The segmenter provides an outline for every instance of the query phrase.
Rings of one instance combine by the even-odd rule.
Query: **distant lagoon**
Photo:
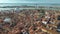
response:
[[[60,6],[60,4],[56,4],[50,3],[0,3],[0,6],[21,6],[25,5],[30,6],[37,6],[35,5],[40,6]]]
[[[56,4],[46,3],[0,3],[0,7],[9,6],[47,6],[45,7],[55,6],[60,7],[60,4]],[[10,9],[15,9],[13,8],[0,8],[0,10],[5,10],[5,9],[9,10]]]

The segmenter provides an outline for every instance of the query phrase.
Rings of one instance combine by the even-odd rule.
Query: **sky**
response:
[[[60,0],[0,0],[0,3],[60,3]]]

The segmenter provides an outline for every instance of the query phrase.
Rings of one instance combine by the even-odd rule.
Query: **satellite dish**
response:
[[[11,20],[11,18],[6,18],[5,17],[4,22],[10,22]]]

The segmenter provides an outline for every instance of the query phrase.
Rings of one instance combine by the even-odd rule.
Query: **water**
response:
[[[47,6],[45,7],[55,6],[60,7],[60,4],[56,4],[48,3],[0,3],[0,7],[11,6]],[[13,9],[15,8],[0,8],[0,10],[6,10]]]
[[[50,3],[0,3],[0,6],[21,6],[25,5],[30,6],[37,6],[35,5],[40,6],[60,6],[60,4],[56,4]]]

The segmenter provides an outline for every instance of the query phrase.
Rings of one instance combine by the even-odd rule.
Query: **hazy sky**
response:
[[[0,3],[60,3],[60,0],[0,0]]]

